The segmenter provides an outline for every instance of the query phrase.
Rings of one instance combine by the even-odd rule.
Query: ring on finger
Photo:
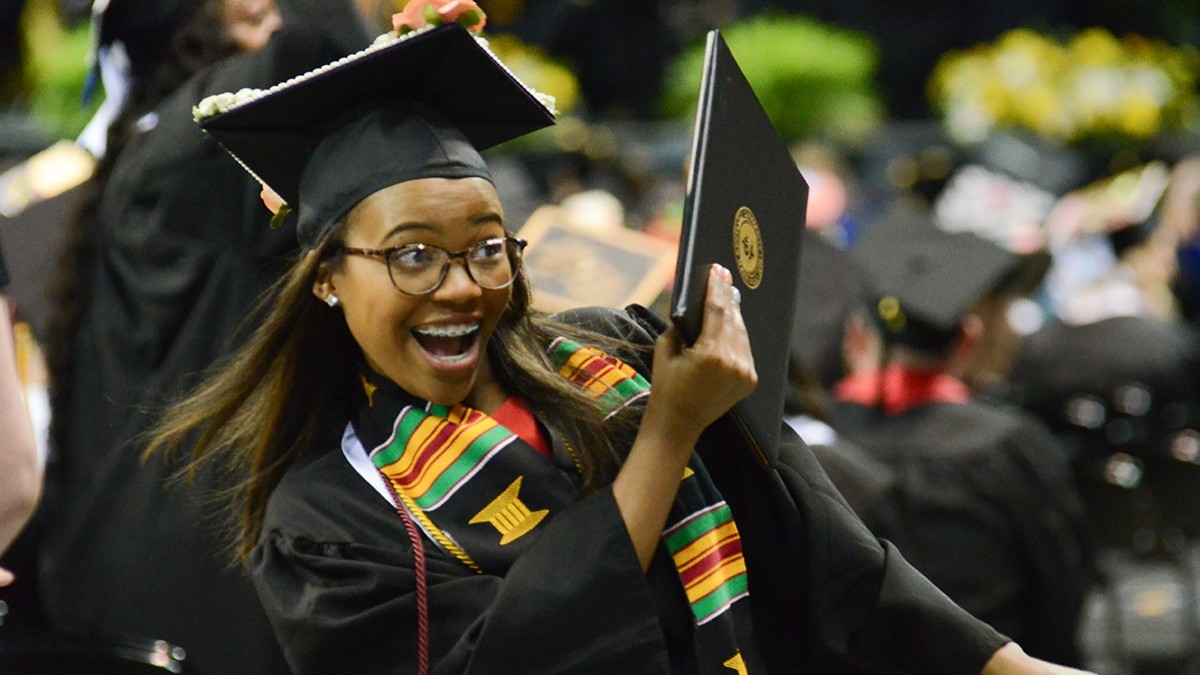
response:
[[[731,290],[733,302],[740,305],[741,299],[741,294],[740,289],[735,286],[731,286]]]

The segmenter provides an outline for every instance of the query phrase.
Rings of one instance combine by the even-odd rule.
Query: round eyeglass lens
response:
[[[443,282],[453,258],[458,257],[464,258],[468,274],[477,285],[488,290],[498,290],[506,287],[513,282],[514,260],[520,255],[522,247],[518,241],[507,238],[493,238],[478,242],[469,249],[452,254],[437,246],[418,244],[409,245],[393,251],[388,260],[389,272],[395,287],[405,293],[415,295],[422,295],[434,292]]]
[[[515,247],[508,239],[496,238],[479,242],[469,250],[467,260],[468,269],[475,282],[485,289],[494,290],[506,287],[513,279],[510,249]]]

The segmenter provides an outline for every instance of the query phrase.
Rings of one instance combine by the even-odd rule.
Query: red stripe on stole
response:
[[[733,559],[740,558],[742,554],[742,545],[739,537],[735,533],[710,550],[700,559],[689,566],[687,570],[680,571],[680,575],[685,587],[689,587],[705,578],[720,569],[723,563]]]
[[[585,385],[593,381],[603,382],[603,379],[610,371],[618,368],[609,360],[598,355],[589,356],[587,361],[579,366],[579,370],[585,373],[590,379],[584,383]]]
[[[463,430],[462,426],[454,424],[444,419],[429,417],[425,421],[436,421],[436,429],[418,448],[411,470],[402,477],[401,486],[409,488],[420,483],[429,466],[440,453],[435,451],[451,443]],[[412,495],[416,498],[421,495]]]

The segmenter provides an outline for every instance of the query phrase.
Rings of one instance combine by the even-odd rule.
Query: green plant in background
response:
[[[1200,73],[1200,54],[1191,46],[1174,47],[1133,34],[1119,39],[1103,28],[1088,28],[1060,41],[1027,29],[1015,29],[1000,36],[994,43],[944,54],[936,64],[928,85],[929,98],[942,117],[948,133],[961,143],[976,143],[995,129],[1019,129],[1064,142],[1095,141],[1138,142],[1167,131],[1200,130],[1200,98],[1195,90]]]
[[[828,26],[806,16],[794,14],[764,14],[737,22],[721,29],[721,33],[781,137],[790,143],[817,136],[829,137],[853,145],[864,139],[882,120],[884,109],[873,80],[878,59],[878,50],[870,38],[858,33]],[[703,44],[688,48],[670,67],[662,104],[662,112],[669,117],[686,118],[694,115],[703,64]]]
[[[41,0],[28,3],[22,16],[24,59],[27,79],[30,85],[29,110],[45,133],[52,138],[73,138],[80,133],[98,106],[98,100],[86,108],[81,105],[83,87],[87,76],[86,60],[90,44],[89,29],[86,23],[73,28],[65,28],[58,19],[54,1]]]

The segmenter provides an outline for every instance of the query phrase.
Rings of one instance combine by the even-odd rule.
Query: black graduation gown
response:
[[[838,490],[865,524],[874,532],[886,513],[896,480],[892,468],[867,451],[848,441],[844,436],[832,433],[827,437],[816,440],[804,436],[803,429],[793,425]]]
[[[257,183],[192,121],[192,107],[208,94],[268,86],[344,54],[348,34],[344,27],[330,40],[314,26],[294,23],[276,36],[263,51],[230,59],[191,78],[144,119],[146,130],[123,150],[100,203],[95,253],[90,266],[77,272],[88,277],[84,312],[73,340],[72,399],[55,413],[66,416],[67,431],[47,475],[47,495],[41,517],[45,529],[38,571],[39,593],[52,627],[95,638],[127,635],[171,641],[187,650],[189,666],[203,674],[288,672],[246,575],[234,566],[225,523],[212,518],[206,479],[195,486],[166,484],[176,469],[157,458],[142,464],[136,435],[146,430],[164,401],[176,397],[231,348],[235,331],[296,249],[294,230],[270,228]]]
[[[749,673],[874,672],[975,674],[1006,639],[961,610],[904,562],[895,549],[875,539],[850,510],[802,442],[786,428],[779,465],[768,470],[757,465],[730,426],[718,424],[707,432],[699,450],[737,520],[747,561],[753,624],[737,627],[758,645]],[[504,574],[475,574],[451,557],[427,545],[432,657],[436,673],[694,673],[691,617],[678,576],[661,547],[649,573],[643,574],[609,488],[580,496],[577,502],[549,518],[535,542]],[[253,555],[253,580],[296,673],[408,673],[416,671],[416,620],[413,552],[402,523],[392,506],[353,470],[334,441],[327,447],[313,448],[291,467],[269,501],[263,535]],[[591,311],[569,317],[609,334],[649,345],[653,327],[612,311]],[[562,470],[570,472],[571,460],[556,446],[554,459]],[[645,369],[634,354],[621,355],[629,364]]]
[[[854,404],[838,403],[839,419],[867,420],[864,427],[843,426],[844,434],[893,468],[895,480],[883,522],[871,524],[877,534],[895,544],[912,564],[963,607],[1018,642],[1030,654],[1059,663],[1078,664],[1080,660],[1075,637],[1091,575],[1091,560],[1081,504],[1062,448],[1042,425],[1017,411],[977,402],[957,403],[938,402],[922,405],[890,417]]]
[[[1200,332],[1197,327],[1177,320],[1138,316],[1117,316],[1078,326],[1054,320],[1024,339],[1011,377],[1013,398],[1045,423],[1067,445],[1098,545],[1105,548],[1139,549],[1144,532],[1178,528],[1191,537],[1200,536],[1200,466],[1174,451],[1177,443],[1200,429]],[[1119,489],[1111,483],[1110,462],[1117,453],[1129,456],[1141,469],[1136,481]]]

